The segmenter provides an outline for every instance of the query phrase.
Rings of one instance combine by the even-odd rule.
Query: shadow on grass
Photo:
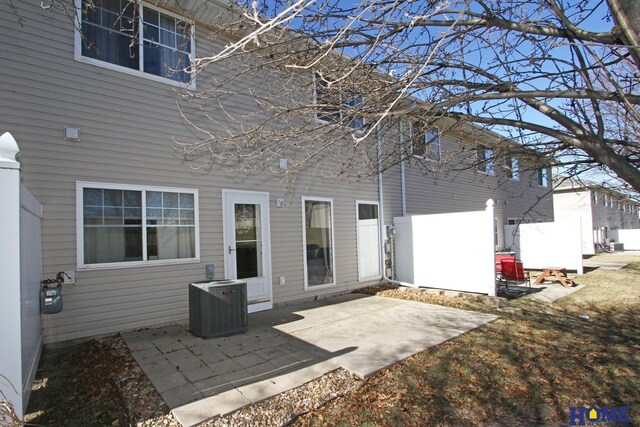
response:
[[[322,409],[299,420],[299,425],[367,425],[567,425],[569,406],[627,406],[631,408],[632,422],[639,423],[637,410],[640,406],[640,388],[638,380],[640,363],[640,332],[638,328],[637,303],[625,303],[617,306],[613,300],[606,304],[576,303],[565,305],[553,305],[532,301],[521,301],[517,305],[523,309],[523,314],[501,314],[501,319],[469,332],[453,340],[413,356],[401,363],[373,377],[360,389]],[[579,314],[589,314],[589,320],[579,319]]]
[[[51,349],[46,347],[43,352],[34,383],[25,420],[30,425],[57,426],[130,426],[129,418],[116,384],[116,374],[125,362],[122,355],[114,351],[112,346],[102,341],[93,340],[78,345]]]

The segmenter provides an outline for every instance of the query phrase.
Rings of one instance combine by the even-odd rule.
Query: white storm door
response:
[[[270,254],[269,209],[269,198],[268,193],[230,190],[223,190],[225,273],[226,278],[246,281],[249,305],[249,312],[253,312],[272,308],[272,292]]]

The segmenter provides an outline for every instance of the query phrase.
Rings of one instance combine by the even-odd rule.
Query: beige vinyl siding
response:
[[[46,343],[58,342],[153,325],[188,321],[187,287],[189,282],[204,279],[206,264],[215,263],[216,278],[225,278],[223,256],[222,189],[266,191],[270,195],[272,279],[274,302],[278,303],[346,291],[367,284],[358,282],[356,250],[356,199],[377,200],[377,184],[375,180],[358,183],[329,181],[310,174],[300,176],[292,187],[270,172],[252,175],[230,174],[224,167],[216,166],[206,171],[194,170],[173,151],[172,138],[191,138],[194,132],[180,118],[176,104],[176,88],[171,85],[75,61],[72,23],[60,12],[42,10],[38,4],[19,1],[15,3],[25,21],[22,29],[4,2],[0,6],[3,72],[0,78],[0,132],[10,131],[19,143],[24,184],[44,206],[43,233],[43,278],[54,277],[57,271],[76,270],[76,181],[84,181],[195,189],[199,190],[200,263],[76,271],[76,285],[63,287],[64,309],[62,313],[43,317]],[[336,287],[304,291],[301,196],[333,197],[334,218]],[[231,112],[255,106],[248,96],[236,96],[227,107]],[[199,79],[197,88],[204,88],[207,77],[229,75],[227,70],[211,66]],[[80,142],[70,142],[63,139],[64,125],[80,127]],[[197,41],[198,52],[202,53],[222,47],[226,41],[221,40],[213,47],[201,37]],[[233,85],[257,89],[265,83],[256,76],[256,80],[236,80]],[[275,200],[284,197],[288,204],[287,208],[275,208]],[[196,21],[196,34],[203,36],[208,32]],[[278,285],[280,275],[286,278],[285,286]]]
[[[509,218],[520,218],[527,215],[535,220],[553,221],[553,211],[551,187],[545,188],[537,186],[536,171],[527,171],[524,162],[520,162],[520,179],[516,181],[505,177],[499,164],[495,165],[495,175],[478,172],[473,167],[465,171],[447,173],[447,165],[443,163],[443,169],[437,177],[421,171],[414,161],[406,161],[405,166],[406,196],[407,215],[433,214],[484,210],[489,197],[494,200],[495,214],[498,220],[498,246],[502,247],[504,243],[504,226]],[[396,178],[385,180],[385,212],[387,216],[393,211],[393,216],[401,216],[400,181],[400,166],[384,174]],[[462,140],[451,133],[441,135],[441,150],[445,158],[447,150],[455,152]],[[466,140],[466,144],[479,142]],[[452,238],[457,237],[452,229]]]

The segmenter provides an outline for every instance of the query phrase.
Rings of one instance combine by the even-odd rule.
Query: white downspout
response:
[[[379,231],[380,246],[381,250],[380,252],[382,272],[382,279],[387,282],[395,285],[418,288],[415,284],[408,283],[394,280],[386,276],[385,259],[385,252],[384,248],[385,238],[384,213],[383,188],[382,163],[382,144],[380,124],[378,124],[376,128],[377,143],[378,171],[378,192],[380,212]]]
[[[404,146],[404,134],[403,123],[401,120],[399,124],[401,150],[400,154],[401,160],[400,166],[401,178],[401,193],[402,215],[403,217],[407,215],[406,198],[406,192],[405,169]]]

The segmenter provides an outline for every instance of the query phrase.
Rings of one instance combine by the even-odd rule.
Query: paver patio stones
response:
[[[139,364],[144,364],[145,360],[155,358],[162,356],[162,353],[154,346],[138,351],[132,352],[133,356]]]
[[[242,369],[242,368],[238,363],[231,359],[227,359],[209,366],[216,375],[220,375],[236,371]]]
[[[223,414],[298,386],[339,367],[343,367],[361,376],[366,376],[421,350],[446,340],[495,318],[491,315],[470,312],[409,301],[353,295],[346,295],[326,300],[282,308],[250,315],[248,332],[240,335],[205,340],[192,336],[185,328],[176,327],[122,334],[126,343],[141,350],[131,352],[183,425],[190,426],[219,414]],[[196,402],[179,406],[194,399],[203,399]]]
[[[164,342],[160,344],[156,344],[156,348],[164,354],[169,353],[180,350],[186,348],[181,342],[174,340],[173,340],[169,342]]]
[[[251,353],[236,357],[235,356],[232,360],[239,364],[242,368],[246,368],[260,364],[265,362],[266,360],[254,353]]]
[[[256,351],[255,355],[256,354],[266,360],[270,360],[287,354],[287,351],[279,347],[273,347],[269,348],[263,349]]]
[[[194,385],[190,383],[187,383],[172,389],[166,391],[161,393],[161,395],[169,407],[174,407],[181,406],[190,403],[194,402],[203,398],[204,396],[198,391]]]
[[[208,397],[213,395],[222,393],[224,391],[229,389],[229,385],[227,381],[222,375],[212,377],[208,378],[195,382],[194,385],[203,395],[203,396]]]
[[[202,380],[206,379],[215,375],[214,371],[208,366],[203,366],[195,368],[186,370],[181,370],[182,374],[192,383]]]
[[[182,370],[187,370],[192,369],[203,366],[204,362],[188,350],[189,349],[184,348],[184,349],[169,353],[165,355],[169,361],[177,366]]]
[[[225,354],[218,350],[211,350],[199,355],[200,359],[205,363],[209,365],[215,364],[229,359]]]
[[[175,372],[168,375],[157,376],[153,376],[149,378],[158,392],[162,394],[164,392],[175,388],[180,387],[189,383],[188,379],[180,372]]]

